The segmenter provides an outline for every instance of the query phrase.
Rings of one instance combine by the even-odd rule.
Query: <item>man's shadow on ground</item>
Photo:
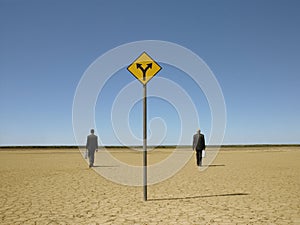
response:
[[[93,168],[106,168],[119,167],[119,165],[94,165]]]
[[[203,165],[203,167],[222,167],[226,165],[223,164],[213,164],[209,165]]]

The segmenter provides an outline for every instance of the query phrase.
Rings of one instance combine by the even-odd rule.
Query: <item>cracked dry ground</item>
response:
[[[111,182],[100,176],[93,170],[88,168],[78,151],[70,149],[56,150],[20,150],[0,151],[0,224],[111,224],[282,224],[300,224],[300,165],[299,161],[300,155],[299,147],[279,148],[274,148],[256,149],[228,149],[220,151],[212,166],[202,172],[198,171],[193,157],[180,172],[171,178],[158,184],[148,187],[148,201],[144,203],[142,187],[134,187],[119,185]],[[101,157],[100,151],[95,157]],[[121,152],[115,154],[127,154]],[[153,153],[151,157],[156,157]]]

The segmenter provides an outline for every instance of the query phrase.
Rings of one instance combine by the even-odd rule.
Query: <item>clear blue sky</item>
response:
[[[162,40],[176,43],[190,49],[202,58],[212,70],[222,88],[227,110],[227,123],[224,144],[300,143],[300,23],[300,1],[252,0],[220,1],[216,0],[198,1],[118,1],[25,0],[0,0],[0,145],[54,145],[75,144],[72,125],[72,108],[74,93],[83,73],[92,62],[107,51],[125,43],[143,40]],[[96,106],[97,113],[96,118],[97,127],[102,144],[118,144],[113,135],[108,115],[115,93],[125,85],[135,80],[125,69],[119,71],[106,86]],[[200,123],[204,133],[210,133],[210,111],[201,90],[197,90],[187,76],[173,68],[166,66],[165,71],[170,71],[175,82],[179,82],[194,99],[197,109],[201,109]],[[180,128],[176,111],[166,102],[154,98],[149,100],[149,118],[157,116],[164,118],[169,127],[164,144],[173,144]],[[141,107],[137,104],[132,110],[130,118],[139,118],[130,121],[133,133],[137,136],[141,136]],[[198,125],[194,125],[186,138],[188,141]],[[157,76],[170,78],[163,70]]]

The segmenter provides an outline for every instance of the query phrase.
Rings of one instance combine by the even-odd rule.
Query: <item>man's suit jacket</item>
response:
[[[194,135],[193,138],[193,149],[196,149],[196,151],[200,151],[205,149],[205,139],[203,134],[199,133],[198,133]]]
[[[96,135],[92,134],[91,134],[89,135],[88,135],[87,139],[86,148],[91,151],[93,151],[97,149],[98,149],[98,137]]]

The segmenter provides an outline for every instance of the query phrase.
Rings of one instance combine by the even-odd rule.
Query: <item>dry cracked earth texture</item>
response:
[[[171,178],[160,183],[148,186],[148,202],[143,201],[143,187],[126,186],[114,183],[104,178],[88,167],[78,150],[70,149],[6,149],[0,151],[0,224],[6,225],[15,224],[141,224],[278,224],[300,224],[300,162],[300,147],[270,147],[268,148],[230,148],[220,151],[213,163],[205,171],[199,171],[195,165],[194,155],[183,169]],[[113,154],[126,155],[129,160],[131,153],[120,150]],[[167,150],[162,150],[152,153],[151,157],[161,157],[162,152]],[[101,158],[101,150],[95,156]]]

